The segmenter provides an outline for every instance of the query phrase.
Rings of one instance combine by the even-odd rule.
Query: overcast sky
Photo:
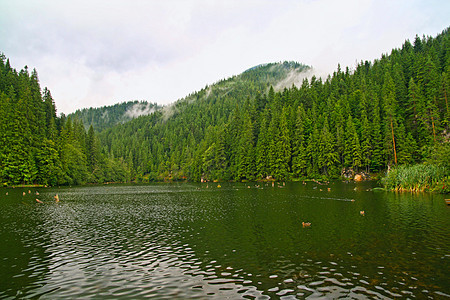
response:
[[[70,113],[80,108],[107,105],[130,100],[145,100],[166,105],[221,79],[238,74],[251,67],[263,63],[292,60],[312,66],[321,75],[332,73],[339,64],[353,68],[357,61],[376,59],[393,48],[400,47],[406,39],[413,40],[416,34],[434,36],[450,25],[450,0],[388,0],[384,1],[366,0],[277,0],[222,0],[145,1],[133,0],[52,0],[0,0],[0,52],[10,59],[12,66],[19,70],[26,66],[37,69],[41,85],[50,89],[59,112]]]

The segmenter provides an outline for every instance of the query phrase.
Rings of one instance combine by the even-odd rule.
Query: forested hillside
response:
[[[416,37],[413,42],[406,41],[401,48],[395,49],[372,62],[361,62],[352,70],[339,68],[325,80],[313,76],[310,80],[304,79],[300,87],[292,86],[278,92],[269,86],[277,84],[269,80],[278,74],[275,70],[286,70],[285,75],[301,65],[290,63],[263,65],[251,69],[238,76],[241,80],[234,78],[224,80],[193,94],[147,117],[142,117],[102,132],[99,136],[104,152],[112,156],[122,158],[130,166],[133,177],[139,180],[185,179],[194,180],[255,180],[271,177],[277,180],[303,178],[338,177],[343,168],[351,168],[355,170],[378,171],[397,165],[418,163],[427,158],[434,144],[448,144],[449,110],[448,106],[450,50],[449,33],[447,29],[436,37]]]
[[[113,127],[115,125],[127,122],[137,117],[150,114],[160,108],[156,103],[151,103],[144,101],[127,101],[110,106],[106,106],[95,108],[86,108],[78,110],[74,113],[67,115],[71,118],[81,120],[87,130],[91,124],[96,132]]]
[[[119,159],[108,158],[100,153],[100,146],[92,128],[87,132],[80,121],[62,116],[57,118],[55,105],[50,92],[46,87],[42,92],[37,73],[35,69],[30,74],[27,67],[18,72],[10,66],[10,62],[4,55],[0,54],[0,183],[7,184],[41,184],[45,185],[68,184],[82,184],[87,182],[124,181],[129,179],[125,164]]]
[[[18,72],[10,67],[9,61],[2,55],[0,59],[0,131],[1,183],[78,184],[88,182],[170,180],[257,180],[271,178],[278,180],[338,177],[344,168],[360,171],[381,171],[393,166],[419,163],[430,158],[433,147],[448,147],[450,113],[448,104],[450,61],[449,30],[435,37],[418,37],[374,61],[361,62],[353,69],[338,69],[324,80],[313,76],[306,80],[312,68],[293,62],[265,64],[250,69],[239,75],[217,82],[174,103],[124,123],[122,117],[130,109],[130,102],[107,108],[81,110],[76,113],[86,124],[97,126],[98,138],[91,125],[87,132],[81,120],[57,116],[53,100],[47,88],[41,92],[36,71],[29,74],[27,67]]]
[[[224,138],[226,124],[230,122],[231,118],[243,103],[256,102],[263,110],[268,100],[266,93],[271,97],[275,95],[272,85],[281,88],[286,84],[291,84],[307,76],[310,67],[294,62],[284,62],[260,65],[252,68],[240,74],[218,82],[188,96],[146,117],[142,117],[102,132],[99,136],[104,147],[103,151],[115,157],[121,157],[127,162],[131,169],[132,176],[138,180],[152,180],[179,179],[200,180],[203,166],[194,166],[194,159],[203,160],[204,142],[210,142],[210,138],[221,138],[220,144]],[[229,171],[231,161],[223,154],[219,161],[210,162],[220,175],[214,175],[217,180],[233,179]],[[235,128],[237,134],[242,128]],[[197,168],[195,178],[193,168]],[[210,148],[208,155],[213,155]]]

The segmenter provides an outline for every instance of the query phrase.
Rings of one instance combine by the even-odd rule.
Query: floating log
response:
[[[38,199],[36,199],[37,204],[38,203],[42,203],[40,204],[44,203]]]
[[[445,199],[446,204],[449,205],[450,205],[450,199]]]
[[[311,225],[311,223],[309,222],[302,222],[302,226],[305,228],[306,227],[310,227]]]

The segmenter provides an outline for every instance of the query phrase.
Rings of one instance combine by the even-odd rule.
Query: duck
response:
[[[36,195],[39,195],[39,193],[40,192],[36,191]]]
[[[310,227],[311,225],[311,223],[309,222],[302,222],[302,226],[305,227]]]
[[[364,216],[365,215],[365,211],[360,211],[360,215]]]
[[[57,193],[54,197],[55,200],[58,204],[59,200],[59,197]]]

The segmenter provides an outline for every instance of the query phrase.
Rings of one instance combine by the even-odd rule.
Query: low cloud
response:
[[[132,99],[143,99],[161,104],[171,103],[218,80],[238,74],[252,66],[265,62],[294,61],[312,66],[323,77],[333,72],[340,62],[342,68],[355,66],[359,60],[374,60],[395,47],[400,47],[405,39],[413,39],[415,34],[436,35],[448,26],[450,1],[428,0],[409,1],[367,0],[288,0],[282,1],[260,0],[239,0],[219,1],[197,0],[144,1],[98,0],[61,1],[57,0],[16,0],[0,2],[0,51],[10,58],[13,66],[19,70],[25,65],[38,70],[42,87],[46,86],[52,91],[58,110],[67,114],[84,107],[108,105]],[[295,83],[300,79],[292,75],[283,85]]]
[[[274,87],[275,90],[278,91],[283,89],[292,87],[292,85],[296,85],[294,86],[299,87],[303,84],[302,83],[305,78],[310,78],[314,75],[316,75],[317,76],[313,68],[307,68],[309,69],[302,71],[297,70],[299,69],[294,69],[289,71],[284,79],[277,83]]]
[[[132,118],[136,118],[140,116],[152,114],[156,110],[154,106],[150,103],[137,103],[135,104],[129,108],[127,110],[124,115],[125,117]]]

